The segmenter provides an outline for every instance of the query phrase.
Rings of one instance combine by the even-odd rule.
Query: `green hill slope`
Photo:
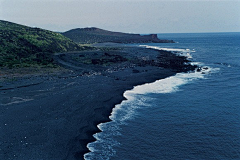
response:
[[[0,20],[0,67],[24,67],[34,65],[47,65],[52,63],[52,53],[59,52],[74,51],[79,50],[83,50],[84,48],[75,43],[71,40],[65,37],[61,34],[50,31],[37,28],[33,28],[13,23],[5,21]]]
[[[136,34],[132,34],[117,32],[113,32],[93,27],[91,28],[79,28],[70,30],[61,34],[71,39],[75,42],[83,44],[90,43],[88,44],[97,43],[107,42],[124,43],[151,43],[149,42],[156,43],[173,43],[173,41],[171,40],[164,40],[158,39],[158,38],[156,34],[144,35]]]

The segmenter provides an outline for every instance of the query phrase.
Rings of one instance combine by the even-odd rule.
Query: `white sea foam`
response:
[[[191,65],[203,66],[204,64],[205,63],[197,62],[190,62]]]
[[[187,73],[178,73],[174,76],[169,77],[164,79],[158,80],[152,83],[147,83],[142,85],[136,86],[132,89],[124,92],[124,96],[127,100],[122,101],[122,103],[115,106],[112,111],[110,118],[112,121],[110,122],[99,124],[98,127],[102,132],[93,134],[97,141],[88,144],[87,146],[91,152],[86,154],[85,155],[85,159],[91,159],[91,157],[98,157],[98,159],[105,159],[106,157],[110,157],[115,154],[113,147],[120,144],[118,142],[113,140],[112,137],[121,135],[120,131],[121,127],[119,126],[126,124],[128,120],[132,118],[137,114],[136,110],[140,107],[144,107],[150,105],[146,103],[143,95],[149,94],[167,94],[179,91],[179,87],[185,84],[189,83],[194,80],[200,79],[204,79],[206,77],[207,73],[211,73],[219,69],[213,69],[204,65],[199,73],[198,71]],[[100,147],[100,150],[96,149]],[[101,152],[101,155],[98,154]]]
[[[91,152],[84,155],[85,160],[89,160],[93,157],[100,159],[107,159],[116,153],[113,147],[120,144],[111,137],[120,135],[121,125],[125,125],[129,119],[133,118],[137,113],[137,108],[140,107],[149,106],[145,102],[144,95],[151,93],[155,93],[160,94],[158,93],[166,94],[176,92],[178,91],[180,86],[190,82],[191,81],[197,79],[202,79],[206,75],[196,71],[191,73],[179,73],[174,76],[169,77],[164,79],[158,80],[152,83],[147,83],[143,85],[135,86],[132,90],[124,91],[124,96],[127,100],[122,101],[122,103],[115,106],[112,111],[110,118],[112,121],[106,123],[102,123],[97,126],[102,132],[94,134],[96,141],[87,145],[87,146]]]
[[[112,146],[119,145],[119,143],[113,140],[113,136],[121,135],[120,131],[121,127],[119,126],[126,124],[128,120],[134,117],[137,113],[137,108],[142,107],[148,106],[145,99],[143,95],[150,94],[167,94],[179,91],[180,86],[189,83],[194,80],[200,79],[204,79],[208,73],[213,73],[219,69],[214,69],[204,65],[203,63],[197,62],[191,62],[192,65],[197,65],[202,67],[200,71],[196,69],[194,72],[184,73],[178,73],[174,76],[169,77],[164,79],[158,80],[152,83],[147,83],[142,85],[136,86],[131,90],[125,91],[123,95],[126,99],[119,104],[115,106],[112,111],[110,118],[112,121],[110,122],[99,124],[98,127],[102,132],[93,134],[97,141],[88,144],[87,146],[91,152],[84,155],[85,160],[89,160],[93,157],[100,159],[109,159],[115,152]],[[187,49],[180,49],[160,48],[169,51],[185,52],[190,53],[191,51]],[[160,49],[158,46],[154,49]],[[151,48],[155,48],[152,45]]]
[[[191,59],[192,57],[193,56],[189,53],[194,52],[195,52],[195,50],[185,49],[168,48],[164,48],[155,46],[144,45],[140,45],[140,47],[150,48],[160,50],[169,51],[174,53],[178,55],[188,57],[186,58]]]
[[[201,73],[203,72],[199,72],[195,71],[196,72],[182,73],[178,73],[174,76],[169,77],[164,79],[158,80],[152,83],[147,83],[143,85],[136,86],[131,90],[127,91],[124,93],[124,97],[129,101],[135,100],[134,96],[139,94],[158,93],[170,93],[175,92],[179,90],[179,86],[183,85],[193,80],[198,79],[202,79],[204,78],[204,74]],[[213,69],[207,67],[204,69],[202,69],[202,71],[209,72]]]

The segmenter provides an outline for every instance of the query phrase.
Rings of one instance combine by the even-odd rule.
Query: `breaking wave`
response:
[[[110,118],[112,121],[106,123],[102,123],[97,126],[102,132],[93,135],[96,139],[96,141],[87,145],[87,146],[91,152],[84,155],[85,160],[106,160],[115,154],[114,146],[121,144],[115,140],[114,136],[121,136],[121,126],[127,124],[127,120],[133,118],[137,113],[136,108],[145,107],[149,105],[146,103],[143,95],[155,93],[158,94],[167,94],[179,91],[181,86],[185,84],[190,83],[198,79],[202,79],[206,78],[206,75],[215,72],[219,70],[206,66],[202,63],[197,62],[193,62],[190,64],[200,66],[201,70],[199,68],[192,72],[186,73],[178,73],[174,76],[169,77],[164,79],[158,80],[152,83],[147,83],[142,85],[136,86],[131,90],[125,91],[123,96],[127,99],[115,106],[112,111]],[[182,56],[186,56],[186,57],[190,58],[192,57],[190,53],[196,51],[191,51],[188,49],[184,49],[162,48],[154,46],[141,45],[141,47],[151,48],[160,50],[164,50],[174,52]]]

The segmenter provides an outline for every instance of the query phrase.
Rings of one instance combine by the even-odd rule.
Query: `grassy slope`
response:
[[[35,65],[47,65],[52,64],[52,53],[59,52],[74,51],[79,50],[83,50],[84,48],[75,43],[71,40],[65,37],[61,34],[38,28],[33,28],[5,21],[0,20],[0,67],[25,67]]]

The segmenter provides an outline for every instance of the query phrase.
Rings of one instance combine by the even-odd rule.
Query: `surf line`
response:
[[[113,136],[117,135],[121,135],[120,128],[119,126],[125,124],[128,119],[134,118],[134,115],[138,106],[147,105],[143,99],[136,98],[139,96],[151,93],[160,94],[167,94],[179,91],[179,87],[190,82],[197,79],[203,79],[205,75],[200,72],[196,70],[195,71],[186,73],[177,73],[176,75],[168,77],[164,79],[157,80],[152,83],[146,83],[142,85],[134,86],[133,89],[125,91],[123,95],[126,99],[121,102],[121,103],[116,105],[112,110],[111,115],[108,117],[112,120],[110,122],[102,123],[98,124],[97,126],[102,132],[97,133],[93,135],[96,141],[88,144],[87,147],[91,152],[85,154],[84,157],[85,160],[96,159],[108,159],[115,154],[114,146],[119,144],[117,141],[113,140]],[[144,47],[160,50],[164,50],[176,52],[182,56],[186,56],[189,58],[191,57],[189,49],[176,49],[162,48],[154,46],[149,46],[145,45]],[[191,62],[192,65],[197,64],[202,64],[197,62]],[[188,53],[188,55],[182,53]],[[210,71],[210,69],[205,69]]]

